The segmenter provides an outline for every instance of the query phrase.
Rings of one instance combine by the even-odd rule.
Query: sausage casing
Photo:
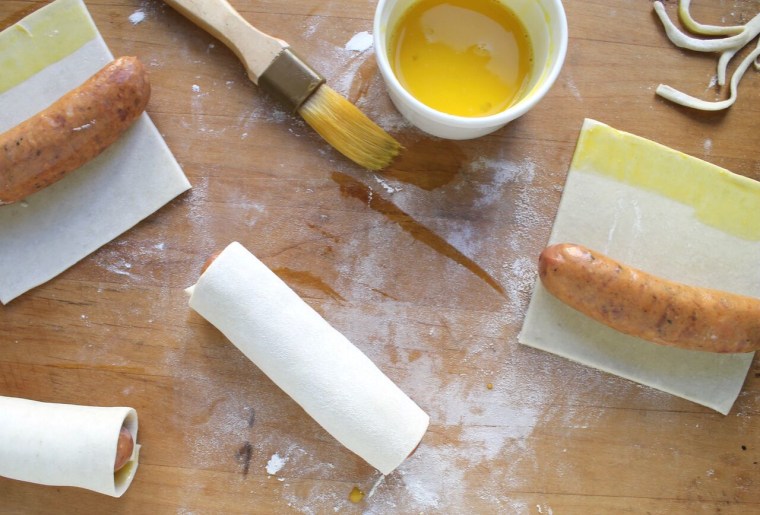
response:
[[[133,454],[134,450],[134,440],[132,434],[126,427],[121,427],[117,443],[117,448],[114,466],[114,471],[118,471],[129,461]]]
[[[121,57],[108,64],[84,83],[62,97],[42,111],[0,135],[0,204],[13,203],[55,182],[97,156],[120,137],[145,109],[150,96],[150,87],[144,67],[136,57]]]
[[[541,254],[539,260],[539,276],[546,290],[574,309],[618,331],[659,344],[687,349],[726,353],[749,352],[760,349],[760,299],[673,282],[627,266],[602,254],[579,245],[563,243],[547,247]]]

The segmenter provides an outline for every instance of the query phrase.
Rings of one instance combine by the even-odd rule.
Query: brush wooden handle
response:
[[[234,52],[243,63],[251,80],[257,84],[260,76],[282,51],[289,46],[287,43],[262,32],[251,25],[225,0],[165,0],[169,5],[203,29],[218,39]]]

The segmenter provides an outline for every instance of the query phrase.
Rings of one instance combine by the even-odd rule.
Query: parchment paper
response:
[[[712,191],[716,197],[728,182],[741,182],[741,198],[734,198],[729,194],[719,201],[725,203],[754,201],[760,207],[760,185],[692,157],[638,137],[615,130],[592,120],[586,120],[567,179],[549,243],[573,242],[598,250],[632,266],[676,281],[760,297],[760,241],[739,237],[724,227],[708,225],[698,217],[699,210],[660,193],[613,178],[611,169],[646,159],[648,165],[642,172],[651,185],[669,176],[698,172],[714,187]],[[668,348],[621,334],[571,309],[548,293],[537,280],[519,339],[520,342],[673,394],[727,414],[738,396],[753,358],[753,353],[728,355]],[[599,156],[595,170],[578,157],[582,150],[594,147]],[[741,229],[745,234],[757,234],[760,218],[755,217],[742,220]],[[616,142],[615,148],[605,148],[608,137]],[[708,215],[713,216],[720,205],[716,204]]]
[[[29,197],[25,201],[0,207],[0,302],[6,303],[25,292],[51,279],[111,240],[129,229],[191,186],[148,115],[144,113],[132,127],[113,145],[97,158],[53,185]],[[114,58],[96,29],[94,38],[70,54],[0,95],[0,133],[5,131],[48,106],[68,91],[79,85]],[[31,17],[55,17],[58,9],[79,9],[75,21],[52,29],[51,34],[34,34],[1,51],[22,54],[29,51],[30,45],[50,44],[49,39],[71,30],[92,30],[94,25],[81,0],[58,0],[5,30],[15,31]]]

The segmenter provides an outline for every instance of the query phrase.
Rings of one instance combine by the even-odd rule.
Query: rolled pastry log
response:
[[[119,498],[128,488],[137,469],[139,446],[135,443],[132,457],[119,471],[114,471],[118,439],[122,426],[127,428],[136,443],[138,426],[137,412],[133,409],[125,407],[98,407],[38,402],[30,400],[0,396],[0,476],[45,485],[79,487]]]
[[[384,474],[388,474],[403,462],[416,448],[428,427],[429,417],[358,349],[327,322],[269,269],[239,243],[233,242],[215,259],[201,276],[195,286],[190,288],[190,307],[214,325],[276,384],[291,397],[328,432],[342,444]]]

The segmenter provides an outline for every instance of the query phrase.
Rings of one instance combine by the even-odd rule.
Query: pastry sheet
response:
[[[120,139],[97,158],[53,185],[28,197],[25,201],[0,207],[0,302],[6,303],[25,292],[51,279],[138,223],[191,186],[148,115],[144,113]],[[10,89],[0,90],[0,133],[5,131],[48,106],[68,91],[78,86],[114,58],[81,0],[56,0],[0,33],[0,64],[4,65],[2,85]],[[59,57],[61,47],[68,53]]]
[[[593,120],[585,120],[548,244],[567,242],[583,244],[635,267],[676,281],[760,297],[760,218],[749,214],[760,212],[760,183],[751,180],[648,140],[616,130]],[[677,349],[657,345],[619,333],[571,309],[548,293],[537,280],[521,333],[518,338],[520,342],[673,394],[727,414],[738,396],[753,358],[753,353],[728,355]]]

